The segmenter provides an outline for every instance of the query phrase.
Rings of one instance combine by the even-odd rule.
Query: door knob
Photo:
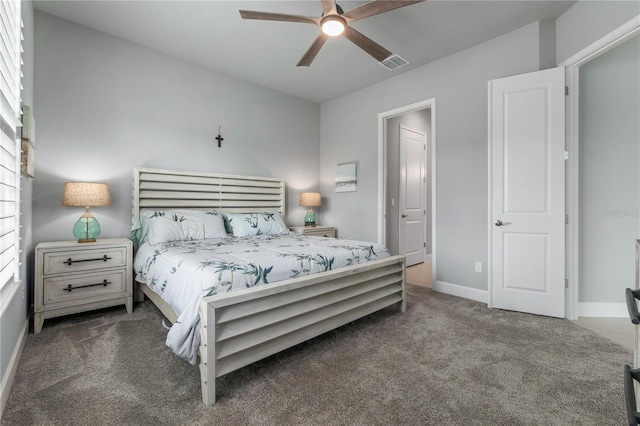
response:
[[[408,217],[408,215],[406,214],[402,214],[402,218]]]
[[[495,223],[496,226],[502,226],[504,223],[500,220],[496,220]]]

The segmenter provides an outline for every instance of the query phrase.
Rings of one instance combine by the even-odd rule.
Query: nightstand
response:
[[[328,237],[335,238],[335,228],[328,226],[317,226],[313,227],[297,226],[292,227],[288,227],[291,231],[299,234],[307,235]]]
[[[53,242],[44,242],[37,245],[35,251],[35,293],[34,334],[40,333],[45,319],[122,304],[126,305],[127,312],[131,314],[133,307],[132,254],[132,242],[124,237],[114,239],[100,239],[94,243],[79,243],[75,241]]]

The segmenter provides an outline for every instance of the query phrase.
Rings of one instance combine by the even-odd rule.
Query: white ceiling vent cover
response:
[[[406,65],[409,63],[407,60],[396,54],[393,54],[380,63],[379,61],[380,64],[389,70],[394,70],[401,67]]]

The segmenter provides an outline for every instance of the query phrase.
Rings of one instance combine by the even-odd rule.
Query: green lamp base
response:
[[[315,227],[316,225],[316,216],[312,209],[309,209],[304,219],[305,225],[305,227]]]
[[[77,238],[79,243],[83,243],[96,242],[96,238],[100,235],[100,226],[97,220],[92,216],[90,212],[85,212],[75,224],[73,228],[73,235]]]

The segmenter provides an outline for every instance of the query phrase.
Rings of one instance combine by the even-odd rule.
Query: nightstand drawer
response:
[[[290,230],[295,233],[311,236],[316,236],[332,238],[336,238],[336,231],[334,227],[330,226],[319,226],[313,227],[299,226],[290,227]]]
[[[97,273],[87,273],[61,277],[50,277],[44,279],[44,297],[43,301],[45,305],[102,296],[114,293],[122,293],[126,291],[126,270],[122,270],[95,272]]]
[[[329,237],[333,238],[334,237],[333,232],[333,230],[305,230],[304,235],[315,236],[325,237]]]
[[[127,247],[122,247],[68,251],[63,251],[57,252],[53,251],[44,253],[43,271],[41,272],[45,275],[101,269],[115,267],[124,267],[127,263]]]

